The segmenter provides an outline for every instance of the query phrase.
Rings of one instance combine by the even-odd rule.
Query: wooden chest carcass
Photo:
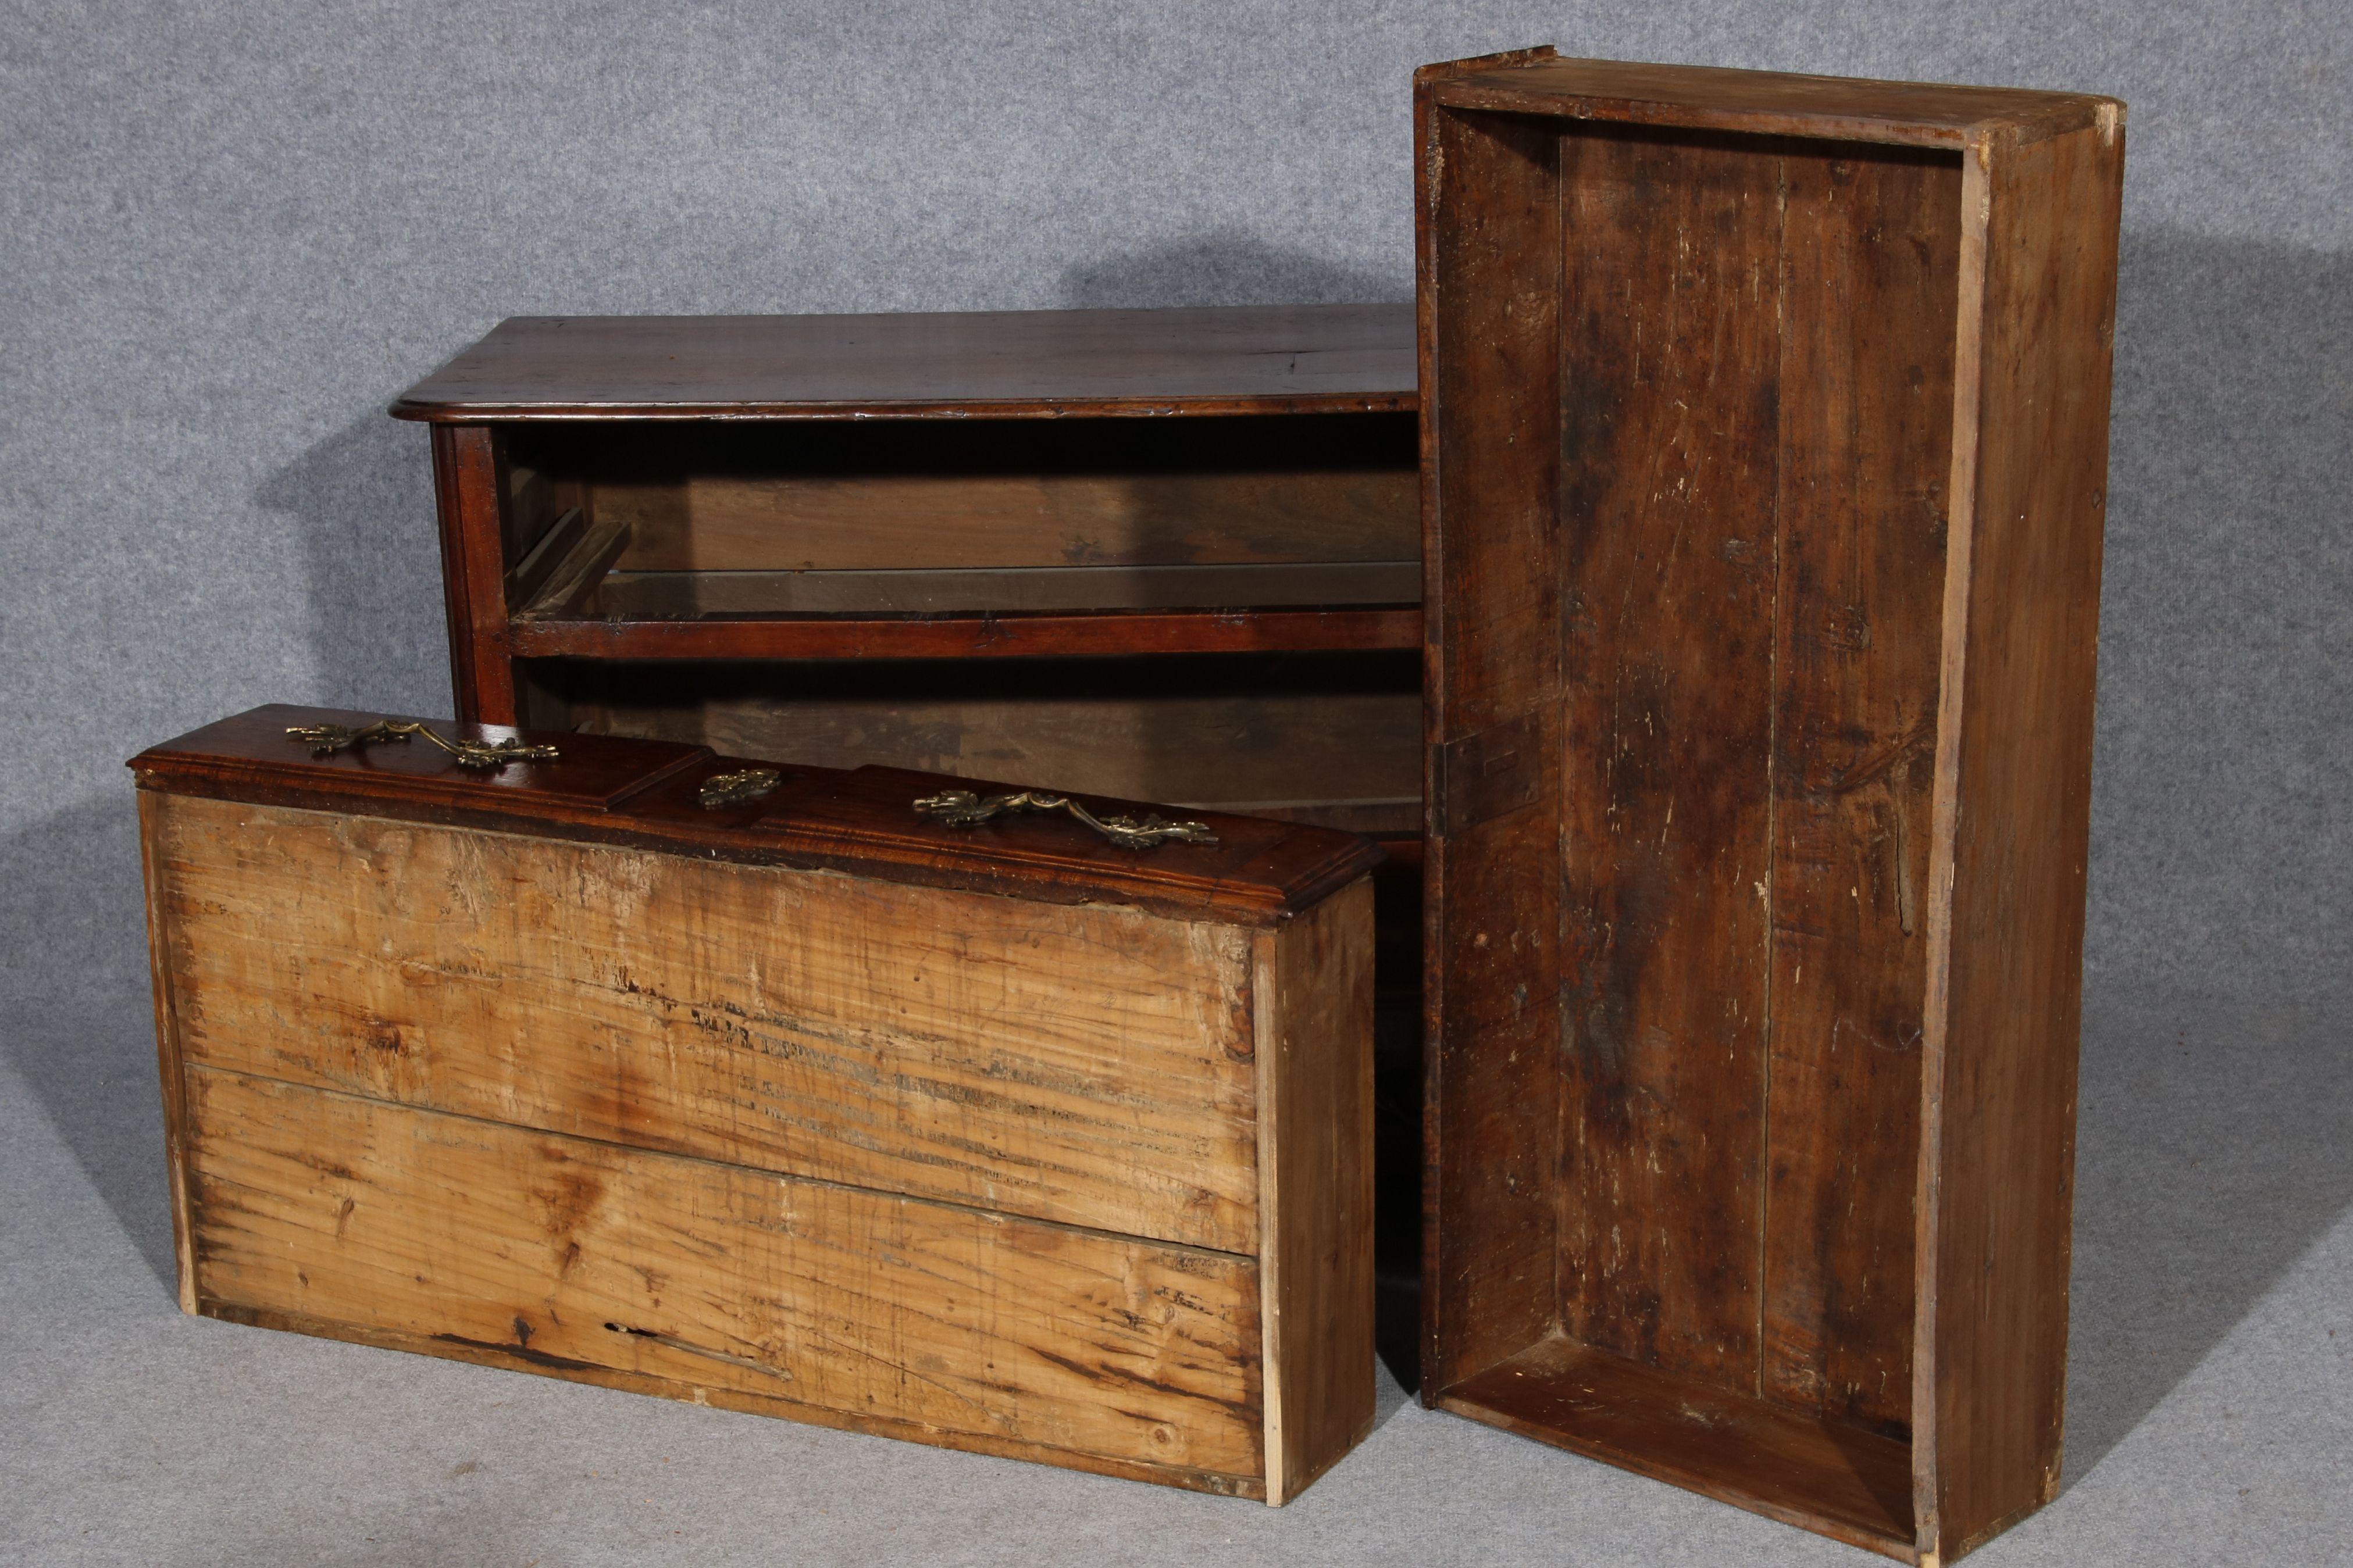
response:
[[[962,826],[914,810],[955,782],[889,769],[754,768],[694,746],[573,734],[523,737],[556,755],[459,759],[434,742],[512,740],[513,731],[442,725],[314,752],[290,728],[343,741],[369,716],[267,707],[137,757],[182,1306],[192,1312],[1281,1503],[1355,1445],[1372,1420],[1370,868],[1379,852],[1352,835],[1252,818],[1204,818],[1218,842],[1120,847],[1069,816],[1023,816]]]

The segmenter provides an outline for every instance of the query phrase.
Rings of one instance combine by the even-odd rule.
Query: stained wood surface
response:
[[[1163,565],[1398,559],[1416,552],[1416,446],[1409,415],[1217,417],[1097,422],[944,419],[807,427],[760,422],[557,426],[504,431],[505,445],[550,474],[568,476],[598,517],[628,523],[634,536],[625,570],[859,569],[1115,564]]]
[[[364,722],[380,715],[274,705],[254,710],[142,752],[130,763],[142,786],[275,805],[682,850],[712,859],[849,871],[872,879],[1066,902],[1122,903],[1168,914],[1247,924],[1274,924],[1361,877],[1380,857],[1369,841],[1304,825],[1201,812],[1218,844],[1169,843],[1145,854],[1120,848],[1074,821],[1058,816],[1023,816],[964,829],[918,817],[913,801],[965,784],[986,794],[996,783],[871,767],[850,772],[789,768],[776,791],[744,808],[712,813],[695,798],[704,779],[749,765],[744,759],[691,754],[681,766],[679,747],[619,738],[525,731],[565,752],[555,761],[477,773],[422,743],[363,747],[319,759],[285,735],[290,724]],[[1148,813],[1151,805],[1081,795],[1098,816]],[[643,783],[616,790],[612,776],[633,755]],[[484,733],[480,728],[432,721],[451,737]],[[612,805],[587,797],[586,784],[604,790]]]
[[[630,522],[634,542],[620,564],[630,571],[872,570],[920,563],[935,567],[1038,567],[1122,563],[1164,565],[1393,559],[1411,551],[1416,537],[1415,474],[1404,468],[1356,474],[1166,473],[1056,475],[935,475],[915,472],[808,479],[691,475],[667,483],[601,483],[593,489],[597,515]]]
[[[1419,662],[1407,654],[1376,660],[1319,657],[1058,662],[1008,661],[763,667],[603,666],[556,669],[551,725],[707,744],[723,752],[832,768],[871,763],[1315,822],[1350,831],[1419,831],[1421,743]]]
[[[1780,160],[1773,150],[1640,135],[1571,134],[1561,138],[1564,216],[1561,543],[1564,780],[1555,856],[1561,878],[1562,1057],[1561,1303],[1572,1337],[1671,1373],[1754,1391],[1757,1365],[1771,856],[1775,447],[1779,383]]]
[[[2063,1430],[2076,1083],[2097,626],[2124,133],[2115,121],[2063,139],[1992,146],[1965,186],[1964,212],[1984,215],[1962,257],[1963,342],[1973,345],[1958,379],[1966,447],[1955,453],[1954,518],[1943,668],[1948,710],[1938,737],[1937,855],[1949,857],[1949,924],[1930,930],[1947,966],[1930,989],[1927,1122],[1932,1158],[1925,1163],[1921,1420],[1930,1429],[1922,1497],[1949,1560],[2057,1495]]]
[[[1368,878],[1280,931],[1255,935],[1254,980],[1264,1371],[1264,1441],[1268,1500],[1278,1504],[1299,1492],[1370,1433],[1376,1415],[1373,1140],[1373,887]]]
[[[1558,139],[1536,124],[1430,116],[1418,109],[1417,186],[1425,195],[1420,247],[1425,495],[1427,800],[1428,1208],[1424,1251],[1424,1388],[1442,1387],[1514,1352],[1556,1321],[1558,994],[1559,578],[1555,561],[1559,472]]]
[[[1668,70],[1525,57],[1428,68],[1419,78],[1431,739],[1431,1096],[1424,1397],[1901,1557],[1948,1562],[2056,1493],[2092,688],[2122,107],[2106,99]],[[1517,526],[1518,434],[1531,396],[1557,410],[1559,490],[1515,550],[1558,594],[1550,650],[1466,563]],[[1559,1013],[1551,1037],[1530,1037],[1494,1001],[1550,906],[1522,868],[1548,856],[1561,895]],[[1512,1203],[1531,1189],[1557,1207],[1556,1302],[1531,1300],[1525,1265],[1539,1232]],[[1554,680],[1561,710],[1459,717],[1490,689],[1541,690]],[[1555,1166],[1529,1160],[1527,1125],[1547,1074],[1557,1082]],[[1463,841],[1535,815],[1514,863],[1481,867]],[[1567,302],[1553,367],[1522,360],[1550,304]],[[1532,199],[1548,139],[1559,174],[1558,223]],[[1556,791],[1517,760],[1536,742],[1566,766]]]
[[[389,1105],[199,1067],[188,1072],[199,1299],[511,1354],[554,1372],[601,1367],[910,1424],[928,1433],[965,1435],[1247,1477],[1261,1468],[1261,1412],[1251,1376],[1260,1335],[1255,1264],[1241,1259]]]
[[[143,791],[139,797],[142,872],[156,1035],[168,1199],[174,1237],[176,1297],[183,1312],[197,1311],[194,1273],[193,1226],[187,1172],[189,1136],[180,1029],[180,1003],[174,978],[169,889],[163,876],[164,854],[158,839],[168,811],[164,798]]]
[[[1029,903],[764,867],[712,865],[673,855],[195,798],[157,797],[151,841],[185,1060],[435,1110],[1237,1253],[1256,1253],[1259,1184],[1250,931],[1108,908]],[[1319,1038],[1317,1058],[1363,1054]],[[1350,933],[1368,959],[1370,931]]]
[[[1554,58],[1547,55],[1517,60],[1459,62],[1461,68],[1425,68],[1434,101],[1452,108],[1701,130],[1951,147],[2000,132],[2033,140],[2095,126],[2105,117],[2121,117],[2122,105],[2111,98],[2019,89],[1875,80],[1699,67]]]
[[[511,552],[505,545],[507,525],[501,504],[500,463],[491,431],[479,424],[435,426],[431,445],[454,700],[460,715],[479,722],[512,724],[515,719],[513,681],[507,640],[506,567]]]
[[[510,320],[399,397],[391,412],[403,418],[466,422],[543,418],[866,417],[984,412],[997,416],[1410,410],[1414,394],[1411,311],[1401,304],[852,316],[531,317]]]
[[[649,620],[541,620],[516,622],[502,644],[512,657],[627,660],[967,658],[1396,650],[1418,647],[1422,617],[1412,606],[1363,608],[1155,610],[982,613],[969,616],[786,617],[707,621]]]
[[[1909,1454],[1905,1446],[1857,1428],[1806,1417],[1704,1380],[1684,1379],[1554,1336],[1436,1395],[1440,1407],[1681,1485],[1903,1561],[1912,1559]]]
[[[1419,560],[1193,566],[1088,566],[827,570],[614,571],[603,576],[583,605],[565,606],[560,615],[619,620],[733,618],[772,616],[972,616],[976,614],[1419,605],[1420,589]]]
[[[1763,1239],[1761,1392],[1783,1403],[1903,1436],[1910,1433],[1915,1210],[1911,1173],[1917,1163],[1935,742],[1961,201],[1958,164],[1942,157],[1847,156],[1848,148],[1797,145],[1783,159],[1782,319],[1819,325],[1781,336],[1773,778],[1773,930]]]

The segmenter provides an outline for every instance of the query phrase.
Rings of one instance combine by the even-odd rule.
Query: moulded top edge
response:
[[[1302,396],[1231,395],[1101,398],[1076,396],[1050,400],[972,399],[919,402],[678,402],[424,403],[405,397],[386,406],[391,417],[423,423],[470,425],[611,421],[814,421],[1204,417],[1226,416],[1415,413],[1419,405],[1418,393],[1410,390],[1386,394]]]
[[[708,859],[791,865],[1054,901],[1128,904],[1182,918],[1265,925],[1290,918],[1369,871],[1384,856],[1369,839],[1327,828],[1207,811],[1168,812],[1211,827],[1217,839],[1127,850],[1060,815],[1014,816],[966,828],[932,820],[914,809],[916,799],[962,786],[982,795],[1009,786],[877,767],[839,770],[721,756],[701,746],[583,732],[546,732],[393,716],[396,725],[422,724],[428,733],[361,740],[353,734],[387,716],[274,704],[226,719],[143,752],[129,763],[143,787],[350,813],[652,847]],[[496,766],[469,766],[433,737],[448,742],[508,742],[547,749]],[[763,767],[775,773],[765,791],[709,805],[700,792],[718,775]],[[1085,795],[1076,798],[1103,818],[1153,811],[1139,804]],[[308,731],[344,731],[330,751]]]
[[[1904,82],[1709,68],[1557,58],[1441,75],[1427,82],[1434,100],[1448,107],[1663,127],[1957,148],[2004,132],[2024,142],[2123,120],[2122,102],[2101,96],[2018,89]]]
[[[557,418],[731,418],[989,417],[1410,411],[1417,390],[1412,304],[1401,302],[1348,305],[848,315],[527,317],[509,319],[400,396],[390,411],[400,418],[463,422]]]

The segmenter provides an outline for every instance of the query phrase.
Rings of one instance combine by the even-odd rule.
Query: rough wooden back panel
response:
[[[1557,567],[1561,1018],[1557,1295],[1562,1325],[1582,1343],[1902,1436],[1911,1422],[1912,1236],[1927,847],[1949,428],[1958,158],[1898,148],[1582,127],[1559,138],[1563,235]],[[1438,902],[1472,926],[1525,903],[1542,868],[1472,873],[1453,847],[1455,868]],[[1426,416],[1439,423],[1440,552],[1478,550],[1490,513],[1446,491],[1449,404],[1443,382]],[[1492,1002],[1459,988],[1441,1000],[1440,1027],[1488,1041],[1482,1061],[1546,1058],[1493,1045]],[[1476,620],[1443,628],[1447,661],[1525,658]],[[1494,962],[1442,931],[1440,964]],[[1479,1177],[1441,1170],[1442,1209]],[[1509,1184],[1509,1169],[1482,1152],[1477,1169]]]
[[[747,424],[533,426],[512,432],[508,444],[543,471],[573,479],[596,522],[627,522],[630,540],[616,563],[619,571],[902,570],[1411,560],[1419,553],[1413,417],[1396,415],[1097,421],[886,421],[845,427]]]
[[[1556,513],[1558,331],[1556,138],[1539,126],[1440,116],[1422,121],[1416,168],[1426,216],[1442,205],[1452,216],[1443,231],[1421,224],[1426,529],[1457,517],[1466,524],[1425,535],[1428,762],[1427,1131],[1431,1152],[1424,1271],[1425,1394],[1512,1352],[1555,1321],[1556,1215],[1547,1196],[1555,1157],[1557,1031],[1558,580],[1551,566]],[[1477,1159],[1440,1159],[1442,1151],[1476,1149]]]
[[[1949,969],[1931,993],[1928,1121],[1933,1157],[1924,1162],[1922,1435],[1922,1541],[1942,1540],[1947,1559],[2057,1494],[2061,1449],[2089,795],[2123,132],[2114,115],[2094,129],[2029,143],[1996,138],[1969,166],[1964,205],[1972,241],[1962,260],[1963,342],[1982,342],[1961,382],[1961,416],[1977,440],[1956,468],[1956,537],[1944,670],[1947,700],[1967,716],[1939,734],[1939,853],[1950,855]]]
[[[1783,319],[1817,324],[1782,336],[1778,448],[1771,976],[1759,1391],[1775,1401],[1901,1436],[1910,1430],[1915,1217],[1910,1173],[1916,1167],[1947,479],[1950,466],[1960,170],[1952,157],[1800,142],[1784,157]]]
[[[428,1108],[1244,1254],[1256,1251],[1258,1193],[1249,930],[1102,907],[1039,904],[776,868],[705,863],[676,855],[192,797],[156,796],[151,835],[187,1060]]]
[[[1170,1247],[343,1096],[198,1066],[187,1073],[195,1291],[205,1301],[424,1341],[422,1347],[493,1352],[556,1372],[606,1368],[1039,1448],[1253,1479],[1260,1467],[1257,1266],[1249,1258]]]
[[[1564,234],[1560,510],[1565,777],[1555,874],[1564,879],[1561,1205],[1563,1321],[1577,1340],[1667,1370],[1754,1387],[1757,1350],[1771,787],[1775,479],[1781,212],[1779,158],[1750,147],[1605,132],[1562,136]]]

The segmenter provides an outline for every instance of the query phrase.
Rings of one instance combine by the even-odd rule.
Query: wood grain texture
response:
[[[1797,143],[1786,153],[1782,317],[1811,327],[1782,334],[1778,452],[1771,977],[1760,1391],[1769,1398],[1904,1437],[1911,1432],[1915,1170],[1919,1131],[1931,818],[1960,221],[1959,161],[1831,143]]]
[[[965,616],[786,617],[710,621],[646,620],[543,620],[516,623],[508,639],[515,658],[700,660],[788,659],[984,658],[1395,650],[1418,647],[1422,617],[1415,607],[1152,610],[982,613]]]
[[[1420,599],[1419,560],[1193,566],[1076,566],[831,571],[769,570],[609,572],[596,583],[594,595],[570,615],[619,620],[745,618],[781,616],[874,616],[1205,609],[1314,608],[1330,605],[1413,605]]]
[[[1901,1557],[1947,1562],[2050,1499],[2058,1472],[2085,825],[2122,107],[2104,99],[1528,59],[1437,67],[1420,78],[1426,480],[1432,715],[1443,713],[1453,670],[1513,667],[1530,689],[1558,673],[1563,710],[1430,734],[1432,833],[1480,832],[1542,812],[1565,890],[1559,1034],[1530,1039],[1453,975],[1541,892],[1431,843],[1432,1097],[1424,1397]],[[1486,441],[1514,427],[1533,394],[1561,416],[1556,543],[1521,568],[1556,579],[1558,654],[1529,649],[1524,626],[1456,615],[1451,563],[1513,527],[1511,505],[1449,473],[1514,470]],[[1489,317],[1446,297],[1472,258],[1556,262],[1563,367],[1530,372],[1494,353],[1544,310],[1509,273]],[[1557,1309],[1464,1281],[1520,1277],[1532,1230],[1493,1193],[1536,1186],[1558,1211]],[[1557,135],[1561,226],[1521,203],[1522,170],[1476,157],[1477,132]],[[1559,1166],[1534,1177],[1494,1100],[1528,1100],[1539,1071],[1562,1086]],[[1534,735],[1559,752],[1567,782],[1551,796],[1513,763]],[[1455,311],[1485,337],[1449,336]]]
[[[671,855],[191,798],[164,797],[151,806],[158,888],[185,1059],[293,1082],[575,1135],[1245,1254],[1257,1251],[1258,1184],[1249,931],[1103,908],[1031,904],[765,867],[706,865]]]
[[[1779,402],[1780,158],[1772,147],[1583,132],[1563,137],[1565,356],[1561,384],[1564,772],[1560,826],[1563,968],[1560,1293],[1567,1332],[1594,1347],[1728,1386],[1753,1383],[1757,1347],[1771,815],[1775,438]]]
[[[1061,818],[953,829],[913,816],[937,775],[786,768],[770,795],[706,809],[699,786],[742,761],[659,742],[570,735],[512,787],[451,784],[431,764],[373,767],[366,748],[317,758],[285,726],[360,716],[265,708],[134,758],[142,787],[164,1100],[184,1251],[183,1306],[196,1312],[1282,1503],[1360,1441],[1373,1415],[1370,1159],[1374,848],[1361,839],[1245,818],[1214,818],[1229,841],[1100,861],[1104,840]],[[1322,850],[1305,882],[1288,881],[1289,843]]]
[[[1431,1157],[1425,1187],[1422,1397],[1511,1353],[1554,1322],[1557,1214],[1550,1198],[1556,1151],[1558,749],[1558,577],[1554,566],[1557,511],[1559,362],[1557,139],[1541,125],[1467,116],[1434,116],[1417,88],[1417,155],[1423,393],[1426,661],[1426,1134]],[[1444,1151],[1474,1148],[1479,1159],[1444,1159]],[[1482,804],[1464,813],[1452,805],[1468,793]],[[1447,527],[1452,517],[1476,518],[1476,527]]]
[[[2124,132],[2116,120],[2055,140],[1989,139],[1977,159],[1963,211],[1978,229],[1964,274],[1964,310],[1977,314],[1982,343],[1960,392],[1972,400],[1973,454],[1956,454],[1956,514],[1945,652],[1947,715],[1939,735],[1939,848],[1950,852],[1947,973],[1931,994],[1927,1114],[1934,1153],[1923,1182],[1924,1248],[1921,1421],[1934,1429],[1923,1501],[1947,1562],[2057,1495],[2063,1428],[2076,1085],[2096,647]]]
[[[398,398],[396,417],[446,421],[597,418],[1045,416],[1082,414],[1141,416],[1206,413],[1410,411],[1415,395],[1411,313],[1398,305],[1323,305],[1163,310],[825,316],[512,318]]]
[[[506,636],[508,612],[503,587],[509,561],[500,480],[501,466],[491,431],[479,424],[437,426],[432,437],[447,613],[450,630],[455,706],[461,718],[477,723],[512,724],[516,720],[514,689]]]
[[[1419,831],[1421,721],[1419,660],[1395,653],[1379,659],[1303,656],[1103,661],[1086,664],[1005,662],[695,667],[629,664],[561,668],[564,726],[706,744],[720,751],[829,768],[870,763],[1312,821],[1353,831]]]
[[[1440,1407],[1660,1479],[1889,1556],[1910,1559],[1912,1537],[1907,1447],[1862,1430],[1810,1418],[1703,1380],[1686,1379],[1553,1335],[1444,1394]]]
[[[2111,98],[2026,89],[1838,78],[1725,68],[1545,57],[1461,62],[1455,70],[1430,68],[1434,100],[1453,108],[1767,136],[1781,135],[1954,148],[1997,129],[2034,140],[2121,119],[2122,105]]]
[[[195,1068],[188,1072],[199,1298],[524,1356],[550,1371],[596,1366],[908,1423],[931,1433],[966,1434],[1187,1469],[1250,1476],[1260,1469],[1261,1413],[1250,1373],[1259,1336],[1255,1265],[1241,1259],[533,1131]]]
[[[691,474],[664,482],[601,482],[595,489],[598,515],[629,521],[634,541],[621,565],[631,571],[870,570],[902,566],[915,559],[938,567],[1036,567],[1117,563],[1158,565],[1393,559],[1412,551],[1416,477],[1409,468],[1361,473],[1166,472],[1050,474],[935,474],[920,471],[807,477]]]
[[[1367,878],[1279,931],[1255,935],[1254,973],[1260,1191],[1264,1415],[1268,1501],[1279,1504],[1304,1488],[1370,1434],[1376,1415],[1373,1138],[1373,885]]]
[[[1264,1500],[1262,1478],[1143,1462],[976,1432],[952,1430],[867,1410],[839,1410],[747,1390],[565,1360],[522,1347],[464,1342],[447,1337],[380,1329],[298,1313],[206,1300],[191,1310],[226,1321],[581,1383],[722,1409],[1030,1462],[1220,1495]]]
[[[163,797],[143,792],[139,796],[141,844],[162,1104],[168,1200],[174,1234],[176,1298],[183,1312],[197,1310],[194,1268],[193,1223],[187,1181],[188,1129],[180,1026],[180,1005],[173,960],[176,933],[172,916],[165,861],[169,803]]]
[[[772,421],[541,426],[508,432],[511,446],[592,493],[597,515],[628,521],[634,535],[625,570],[860,570],[906,567],[1034,567],[1103,564],[1168,565],[1398,559],[1414,553],[1418,529],[1413,421],[1406,414],[1183,418],[1100,422],[947,419],[804,427]]]

